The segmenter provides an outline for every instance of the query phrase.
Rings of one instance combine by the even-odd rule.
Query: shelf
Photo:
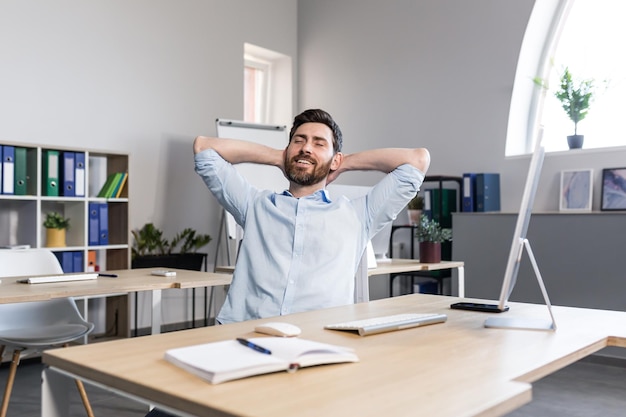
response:
[[[27,176],[25,189],[26,195],[0,194],[0,228],[3,232],[0,236],[0,246],[19,245],[28,245],[32,248],[46,248],[46,230],[42,225],[47,213],[55,211],[70,219],[70,225],[66,235],[66,246],[47,248],[54,252],[82,251],[84,260],[82,268],[86,272],[88,265],[88,251],[97,251],[101,269],[125,269],[130,267],[129,192],[129,186],[127,180],[120,198],[107,199],[95,197],[110,173],[129,171],[129,155],[99,150],[94,151],[86,149],[28,145],[17,143],[1,142],[0,146],[7,146],[25,150],[25,160]],[[109,244],[100,246],[88,245],[89,222],[88,211],[89,202],[108,203],[108,222]],[[80,173],[84,176],[82,191],[77,192],[78,196],[63,195],[64,157],[70,157],[84,154],[84,165],[79,166],[74,159],[75,170],[67,178],[81,178]],[[56,179],[59,195],[47,195],[46,185],[48,177],[51,181]],[[50,168],[44,161],[49,155],[58,155],[58,160],[53,159]],[[15,157],[15,166],[24,161]],[[56,166],[58,170],[45,171]],[[16,176],[19,170],[14,166]]]
[[[461,201],[463,181],[463,177],[443,175],[431,175],[425,177],[420,193],[424,190],[439,190],[437,203],[438,213],[433,213],[432,217],[439,221],[443,227],[452,227],[451,221],[452,213],[459,212],[461,205]],[[401,276],[407,276],[411,277],[412,293],[415,278],[429,278],[437,281],[437,287],[439,295],[443,293],[443,289],[442,280],[452,276],[450,270],[440,270],[442,271],[422,272],[411,272],[395,274],[390,275],[389,294],[393,297],[393,282],[396,277]],[[409,239],[409,256],[412,260],[416,258],[415,247],[415,229],[418,227],[414,225],[393,225],[391,233],[389,247],[390,258],[394,258],[393,250],[394,234],[399,230],[408,229],[410,234]],[[444,219],[443,207],[445,206],[443,199],[444,195],[443,190],[446,183],[453,183],[456,192],[455,205],[450,211],[450,224],[449,226],[439,219]],[[442,260],[451,261],[452,257],[452,242],[442,242]],[[436,187],[429,187],[425,185],[429,183],[436,183]],[[434,206],[434,202],[431,202],[431,206]]]

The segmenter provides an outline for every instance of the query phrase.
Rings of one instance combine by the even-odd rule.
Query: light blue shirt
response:
[[[332,200],[327,190],[321,190],[307,197],[295,198],[287,191],[280,193],[255,188],[229,163],[212,150],[207,150],[195,155],[196,172],[201,176],[211,192],[244,230],[244,237],[239,251],[233,279],[224,304],[217,318],[220,323],[236,322],[350,304],[354,302],[355,273],[368,241],[377,232],[394,219],[418,190],[424,178],[424,174],[411,165],[402,165],[386,176],[363,197],[349,200],[345,196]]]

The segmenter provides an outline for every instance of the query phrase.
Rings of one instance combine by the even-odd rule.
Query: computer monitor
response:
[[[389,253],[389,248],[392,226],[392,222],[390,222],[380,230],[377,234],[372,237],[371,241],[375,258],[377,262],[390,262]]]
[[[532,212],[532,208],[538,184],[544,157],[544,149],[542,145],[543,127],[538,133],[534,151],[532,155],[514,233],[502,284],[498,305],[500,310],[504,311],[517,279],[521,260],[524,249],[527,251],[551,317],[551,322],[522,318],[498,317],[490,317],[485,322],[485,327],[499,327],[544,330],[555,330],[556,326],[549,299],[542,278],[529,242],[526,236]]]

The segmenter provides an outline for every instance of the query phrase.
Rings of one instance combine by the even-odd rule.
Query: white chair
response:
[[[73,299],[69,298],[53,299],[55,300],[5,304],[0,304],[0,359],[6,347],[13,349],[13,354],[6,386],[0,411],[0,417],[6,417],[9,401],[19,360],[24,355],[26,348],[30,351],[40,351],[46,348],[66,345],[70,342],[79,339],[92,331],[94,327],[93,323],[86,322],[81,316]],[[32,250],[0,250],[0,277],[18,276],[51,275],[63,273],[60,263],[51,251],[42,249]],[[83,385],[81,381],[75,380],[88,416],[93,417],[93,413]]]

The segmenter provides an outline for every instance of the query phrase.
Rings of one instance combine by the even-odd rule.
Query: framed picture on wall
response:
[[[561,171],[560,194],[560,202],[559,207],[561,211],[579,211],[577,212],[591,211],[592,207],[593,183],[593,169],[583,169],[581,170],[567,170]]]
[[[626,210],[626,167],[622,168],[611,168],[603,169],[602,178],[602,187],[601,210],[607,211],[612,210]]]

